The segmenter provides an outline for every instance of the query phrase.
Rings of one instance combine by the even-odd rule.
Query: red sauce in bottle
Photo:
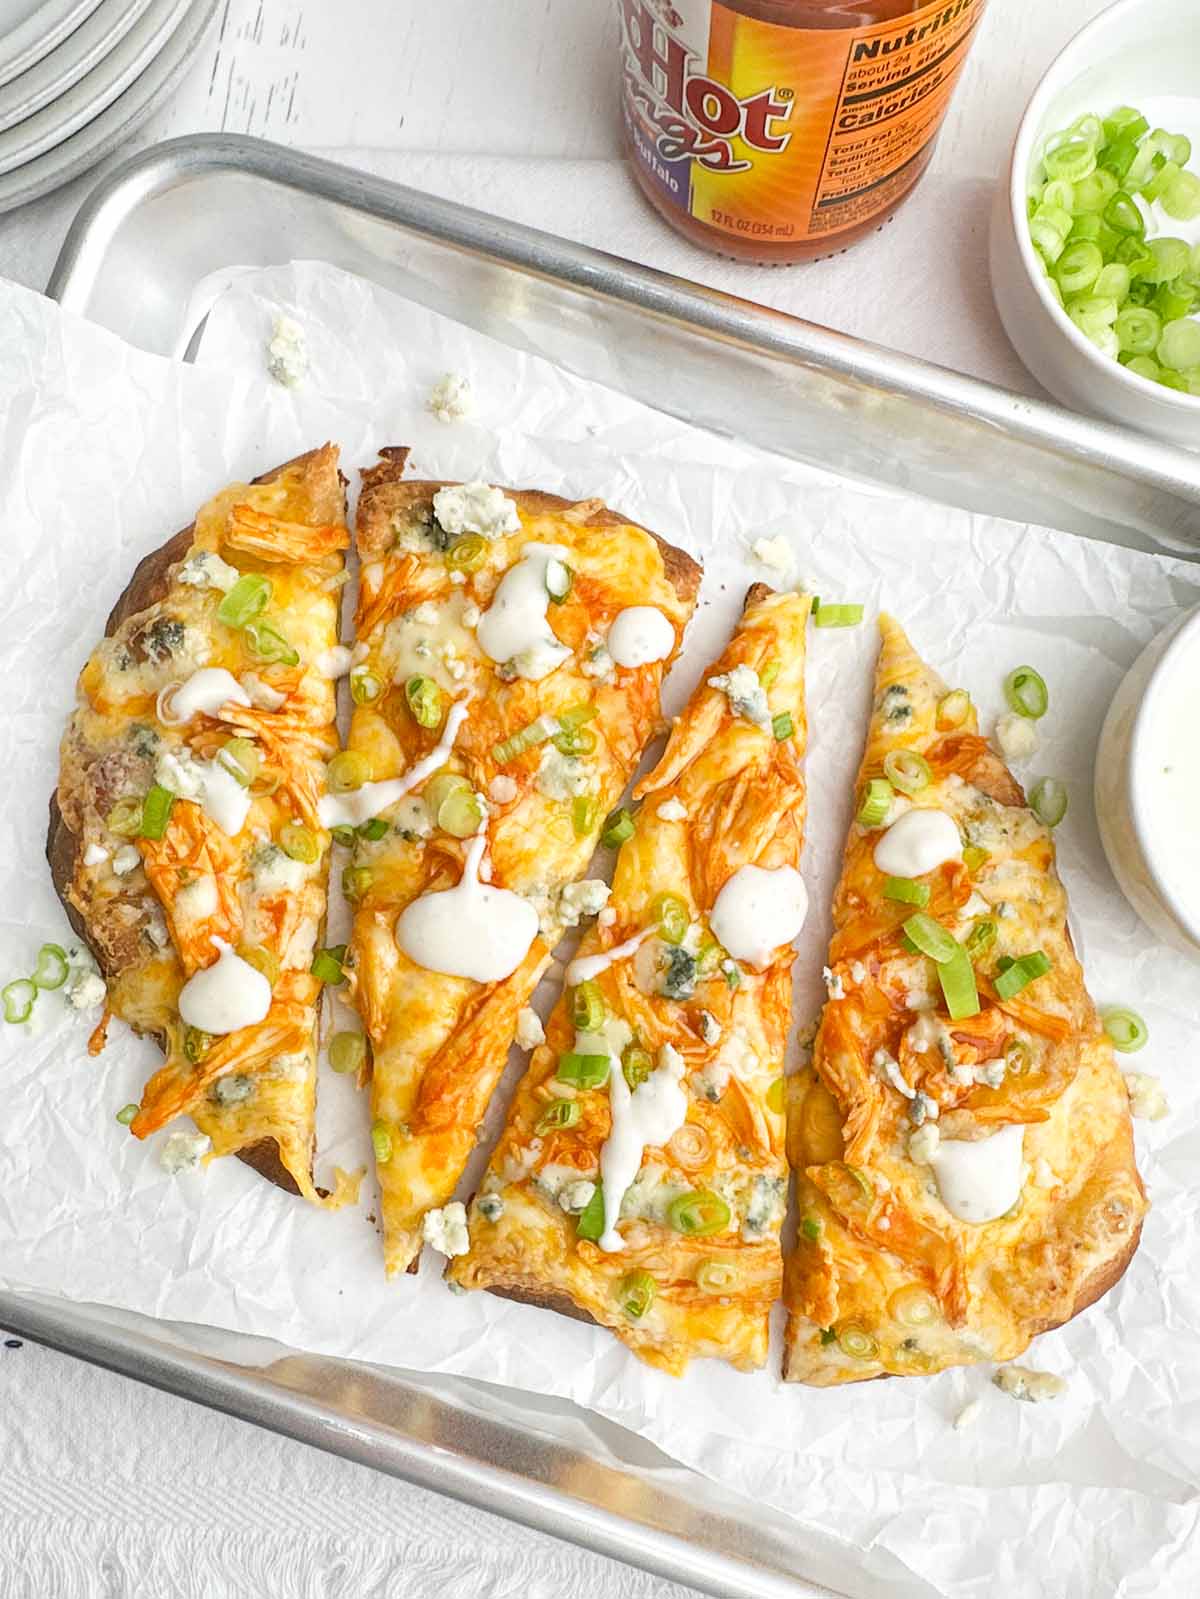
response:
[[[636,180],[651,203],[685,238],[725,255],[754,262],[786,264],[835,253],[879,226],[912,190],[929,162],[935,140],[986,0],[621,0],[622,98],[627,151]]]

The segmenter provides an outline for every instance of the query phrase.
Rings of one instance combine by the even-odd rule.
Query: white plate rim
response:
[[[86,172],[115,151],[169,96],[190,64],[222,0],[191,0],[191,8],[161,51],[137,80],[91,122],[70,138],[24,166],[0,176],[0,212],[12,210],[46,194]]]
[[[32,14],[8,33],[0,36],[0,84],[6,83],[44,57],[85,20],[98,5],[100,0],[41,0],[41,4]]]
[[[187,11],[193,0],[151,0],[151,5],[126,36],[97,66],[59,99],[23,122],[0,133],[0,176],[27,164],[69,139],[98,116],[138,79],[166,44]]]
[[[118,44],[150,6],[153,0],[99,0],[97,7],[81,24],[40,60],[6,83],[0,83],[0,133],[25,120],[58,99],[96,66]]]

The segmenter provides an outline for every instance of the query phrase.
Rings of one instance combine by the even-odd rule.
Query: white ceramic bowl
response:
[[[1030,101],[1016,137],[1007,180],[998,186],[990,230],[990,269],[994,297],[1003,325],[1020,358],[1038,381],[1063,404],[1200,450],[1200,397],[1174,391],[1137,376],[1098,351],[1061,310],[1050,293],[1026,227],[1028,185],[1045,137],[1088,111],[1104,115],[1122,103],[1137,106],[1154,125],[1189,135],[1200,161],[1200,0],[1119,0],[1076,35],[1050,66]],[[1200,239],[1198,224],[1168,221],[1155,231]]]
[[[1169,944],[1200,962],[1200,902],[1184,903],[1154,822],[1154,807],[1149,796],[1155,758],[1148,730],[1166,692],[1179,693],[1178,665],[1186,655],[1200,659],[1200,612],[1197,608],[1159,636],[1141,654],[1120,685],[1107,714],[1099,740],[1094,781],[1095,804],[1101,838],[1109,863],[1127,899],[1149,928]],[[1183,736],[1196,738],[1200,720],[1180,729]],[[1193,705],[1200,700],[1200,684],[1196,684]]]

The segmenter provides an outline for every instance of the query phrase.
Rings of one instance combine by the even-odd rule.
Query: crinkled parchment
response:
[[[1200,597],[1200,568],[864,488],[699,432],[324,266],[303,265],[240,277],[215,305],[195,368],[144,356],[27,292],[0,284],[0,438],[3,542],[0,629],[3,680],[0,971],[20,975],[43,939],[66,936],[42,856],[46,806],[76,674],[136,560],[187,520],[209,493],[332,436],[352,478],[382,444],[412,444],[418,474],[485,479],[607,501],[705,558],[703,598],[667,700],[675,710],[728,633],[748,582],[773,576],[748,558],[747,541],[784,534],[794,553],[793,580],[868,608],[862,628],[811,632],[808,881],[813,908],[796,961],[799,1026],[817,1016],[830,901],[869,698],[877,608],[886,604],[945,677],[970,689],[990,724],[1006,670],[1028,660],[1051,686],[1041,752],[1022,775],[1066,778],[1071,806],[1057,840],[1091,987],[1098,1002],[1135,1002],[1150,1023],[1151,1043],[1135,1066],[1162,1074],[1173,1108],[1167,1121],[1138,1125],[1138,1151],[1154,1204],[1140,1252],[1120,1285],[1096,1308],[1036,1344],[1030,1362],[1070,1377],[1066,1397],[1036,1408],[1006,1399],[981,1370],[822,1392],[779,1383],[776,1368],[748,1377],[707,1362],[678,1382],[643,1367],[604,1331],[482,1294],[451,1296],[428,1258],[419,1277],[384,1283],[368,1185],[361,1208],[325,1216],[268,1187],[235,1160],[173,1180],[158,1169],[155,1144],[135,1141],[112,1119],[154,1065],[157,1051],[117,1027],[102,1058],[86,1057],[87,1021],[44,996],[37,1029],[0,1029],[0,1271],[7,1283],[272,1338],[309,1350],[473,1377],[570,1398],[642,1433],[682,1462],[794,1515],[798,1548],[813,1531],[846,1545],[841,1584],[855,1595],[898,1562],[937,1595],[1072,1599],[1194,1592],[1200,1577],[1196,1490],[1200,1474],[1200,1280],[1194,1246],[1200,1155],[1195,1039],[1200,1016],[1197,970],[1155,942],[1120,897],[1102,855],[1090,797],[1093,748],[1111,694],[1143,644]],[[364,1159],[367,1108],[347,1084],[323,1076],[321,1167]],[[265,378],[264,349],[280,307],[305,328],[312,371],[305,386],[290,392]],[[476,403],[471,418],[447,426],[424,410],[430,386],[447,371],[469,378]],[[952,1420],[971,1397],[983,1400],[976,1426],[955,1432]]]

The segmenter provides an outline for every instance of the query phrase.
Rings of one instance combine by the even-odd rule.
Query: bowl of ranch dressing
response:
[[[1143,651],[1118,689],[1105,720],[1098,747],[1095,780],[1096,810],[1104,849],[1123,893],[1146,924],[1166,942],[1200,962],[1200,607],[1166,630]]]

